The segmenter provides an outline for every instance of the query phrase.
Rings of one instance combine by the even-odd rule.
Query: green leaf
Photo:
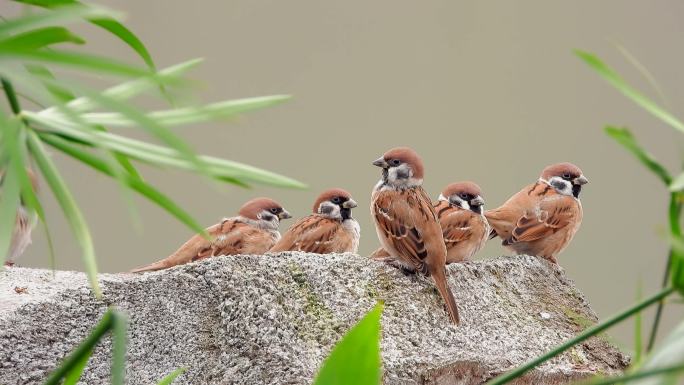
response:
[[[54,84],[50,84],[43,82],[44,85],[47,90],[58,102],[63,103],[67,102],[74,99],[75,95],[71,91],[64,87],[59,86]],[[27,71],[38,78],[55,79],[54,74],[46,67],[42,65],[36,64],[28,64],[24,67],[26,67]]]
[[[64,381],[62,385],[76,385],[79,381],[86,366],[89,360],[92,355],[93,350],[91,349],[79,357],[77,359],[73,367],[65,374]]]
[[[0,52],[0,61],[18,60],[42,63],[48,63],[55,64],[87,70],[91,72],[109,74],[128,77],[137,76],[153,76],[153,73],[141,68],[123,63],[110,58],[81,53],[72,52],[60,50],[33,50],[24,48],[10,47],[5,47]]]
[[[649,355],[639,370],[644,372],[673,365],[682,365],[684,362],[684,322],[682,322],[661,342],[660,346]],[[669,377],[652,377],[636,382],[632,382],[636,385],[653,385],[665,383]]]
[[[74,34],[64,27],[47,27],[29,31],[0,40],[0,49],[4,49],[7,47],[13,47],[32,50],[41,48],[55,44],[62,43],[84,44],[85,40]]]
[[[50,158],[37,135],[33,132],[29,130],[28,139],[29,149],[47,183],[51,189],[61,208],[82,250],[84,262],[87,274],[94,292],[97,297],[101,297],[101,293],[97,276],[97,265],[93,243],[87,225],[79,208],[54,164]]]
[[[31,13],[18,18],[4,20],[0,25],[0,36],[16,35],[21,33],[27,31],[48,26],[61,25],[89,18],[114,18],[118,19],[122,16],[117,12],[111,10],[100,6],[90,6],[86,7],[81,5],[64,6],[49,12],[43,12]]]
[[[672,181],[669,186],[670,191],[677,192],[675,191],[680,191],[684,190],[684,173],[682,173],[677,176]]]
[[[378,303],[370,312],[339,341],[323,364],[314,383],[316,385],[345,385],[349,384],[362,385],[375,385],[380,383],[381,373],[380,340],[380,320],[383,308],[382,303]]]
[[[187,369],[185,368],[179,368],[177,369],[166,376],[161,380],[156,384],[158,385],[169,385],[180,375],[184,373]]]
[[[103,17],[101,18],[88,18],[88,21],[106,30],[117,37],[122,41],[133,49],[145,62],[151,69],[155,68],[153,60],[146,47],[138,37],[122,24],[110,17]],[[70,6],[75,4],[82,5],[80,2],[73,0],[14,0],[22,3],[44,7],[45,8],[56,9],[65,5]]]
[[[200,107],[194,107],[180,108],[162,111],[156,111],[149,113],[146,117],[159,124],[167,127],[173,126],[190,124],[229,118],[233,117],[241,113],[264,108],[279,104],[291,98],[290,96],[284,95],[269,96],[232,100],[215,103]],[[87,123],[104,125],[114,127],[128,127],[141,125],[140,119],[133,119],[128,115],[117,113],[105,112],[107,113],[86,113],[81,116]]]
[[[157,74],[159,81],[155,81],[151,78],[140,78],[125,82],[102,91],[103,95],[111,99],[118,101],[125,101],[139,94],[156,86],[161,82],[168,84],[178,80],[181,75],[200,64],[204,60],[200,59],[194,59],[160,70]],[[75,112],[85,112],[99,107],[99,103],[85,96],[74,99],[67,103],[66,107]],[[41,114],[49,114],[57,112],[57,107],[51,107],[39,112]]]
[[[124,180],[126,185],[159,206],[187,226],[193,231],[197,233],[203,233],[204,229],[194,218],[174,202],[162,193],[140,179],[127,175]],[[114,173],[106,162],[98,157],[80,149],[62,138],[54,135],[41,133],[40,136],[42,140],[53,147],[78,160],[98,171],[110,176],[114,176]]]
[[[128,336],[127,331],[128,321],[126,315],[120,312],[114,311],[112,319],[112,340],[113,338],[112,350],[111,385],[124,385],[124,381],[126,364],[126,356]]]
[[[21,160],[16,155],[16,147],[20,145],[18,138],[19,122],[15,120],[3,120],[0,128],[3,132],[2,141],[2,152],[7,158],[1,159],[0,168],[0,265],[3,265],[9,255],[13,230],[15,227],[15,223],[17,212],[20,206],[20,193],[21,189],[19,177],[15,163]]]
[[[672,182],[672,178],[667,170],[650,154],[643,149],[636,140],[632,133],[626,128],[610,126],[606,126],[604,129],[607,134],[635,156],[640,162],[663,181],[668,187]]]
[[[103,316],[90,334],[79,345],[76,349],[65,358],[62,362],[48,377],[43,385],[56,385],[60,384],[61,380],[70,375],[69,373],[78,371],[79,366],[90,356],[95,346],[99,343],[106,333],[110,331],[113,327],[113,317],[115,310],[110,308]]]
[[[29,111],[23,111],[21,116],[43,126],[50,127],[54,132],[64,136],[70,137],[72,141],[82,141],[98,147],[121,152],[130,158],[137,159],[159,167],[170,167],[187,170],[196,171],[194,165],[188,162],[171,149],[106,132],[86,132],[82,130],[75,129],[72,122],[39,115]],[[208,172],[216,179],[233,178],[244,182],[251,181],[282,187],[299,188],[306,188],[304,184],[293,179],[251,166],[227,160],[206,156],[200,156],[201,160],[209,165]]]
[[[593,54],[575,49],[575,54],[618,90],[633,101],[653,115],[679,131],[684,132],[684,124],[677,118],[669,112],[627,84],[615,71],[605,64]]]

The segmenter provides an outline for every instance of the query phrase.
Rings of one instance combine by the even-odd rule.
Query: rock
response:
[[[335,342],[379,300],[386,301],[382,322],[382,350],[385,384],[479,384],[554,347],[598,320],[587,302],[559,267],[529,256],[499,258],[449,266],[450,283],[460,307],[462,323],[458,328],[450,325],[441,300],[430,280],[419,276],[408,276],[393,267],[351,254],[331,255],[284,253],[280,255],[219,257],[159,272],[141,275],[121,274],[100,274],[104,295],[101,301],[92,296],[84,273],[40,270],[14,267],[0,273],[0,384],[38,384],[84,338],[109,305],[116,305],[130,315],[127,378],[128,384],[153,384],[174,369],[185,366],[189,370],[178,379],[176,384],[309,384]],[[595,373],[614,373],[624,369],[629,359],[609,343],[603,335],[591,339],[527,374],[518,384],[560,384]],[[81,380],[85,384],[109,384],[110,339],[98,346]]]

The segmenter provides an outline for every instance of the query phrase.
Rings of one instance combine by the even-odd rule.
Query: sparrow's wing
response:
[[[273,244],[273,240],[272,236],[263,230],[242,222],[236,222],[224,228],[213,240],[209,253],[205,255],[199,255],[194,259],[199,259],[211,256],[226,255],[249,254],[261,254],[268,250]]]
[[[553,234],[571,224],[578,214],[579,208],[578,202],[572,197],[556,194],[551,197],[541,201],[535,210],[530,210],[517,221],[516,226],[513,230],[510,238],[505,241],[508,244],[519,242],[528,242],[540,239]]]
[[[335,251],[340,234],[341,226],[339,222],[324,217],[320,215],[314,214],[301,219],[292,226],[283,236],[269,252],[290,251],[301,251],[324,254]]]
[[[442,230],[445,243],[448,249],[461,242],[463,242],[473,238],[474,232],[478,230],[474,225],[473,220],[473,215],[467,210],[456,208],[452,208],[448,211],[442,211],[441,215],[439,219]]]
[[[515,228],[518,221],[525,213],[533,209],[545,194],[549,192],[548,185],[538,182],[537,183],[527,186],[507,200],[503,205],[496,209],[488,210],[484,213],[492,229],[491,239],[498,235],[504,240],[510,238],[512,233]]]
[[[374,199],[372,209],[378,228],[387,241],[398,253],[398,257],[413,266],[416,271],[425,271],[425,260],[428,256],[430,246],[426,242],[437,242],[442,243],[441,247],[444,247],[440,230],[437,224],[437,219],[429,198],[421,188],[402,191],[383,191]]]

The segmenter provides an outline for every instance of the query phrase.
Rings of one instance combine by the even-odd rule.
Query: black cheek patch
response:
[[[319,208],[320,213],[323,214],[330,214],[333,212],[334,208],[334,207],[328,205],[324,205]]]
[[[262,220],[269,221],[271,221],[276,217],[270,214],[263,214],[261,217]]]
[[[408,170],[406,170],[398,169],[396,175],[398,179],[408,179],[410,176]]]
[[[558,181],[557,180],[552,182],[553,187],[559,190],[563,190],[566,188],[566,184],[564,182]]]

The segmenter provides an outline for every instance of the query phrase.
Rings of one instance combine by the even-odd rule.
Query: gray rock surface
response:
[[[535,258],[524,256],[494,259],[449,266],[450,283],[461,309],[462,326],[450,326],[441,300],[430,280],[417,276],[407,276],[393,267],[354,255],[326,255],[286,253],[279,255],[220,257],[145,275],[102,274],[100,278],[104,292],[103,300],[93,298],[83,273],[12,268],[0,273],[0,384],[39,384],[54,366],[84,338],[109,305],[115,304],[130,315],[127,379],[129,384],[152,384],[179,366],[190,369],[175,382],[179,384],[309,384],[334,343],[381,298],[386,304],[382,320],[384,379],[385,384],[477,384],[548,350],[597,320],[589,305],[560,268]],[[623,369],[629,359],[599,335],[531,372],[518,383],[559,384],[596,372],[610,373]],[[110,344],[108,340],[97,348],[81,381],[85,384],[108,384]]]

